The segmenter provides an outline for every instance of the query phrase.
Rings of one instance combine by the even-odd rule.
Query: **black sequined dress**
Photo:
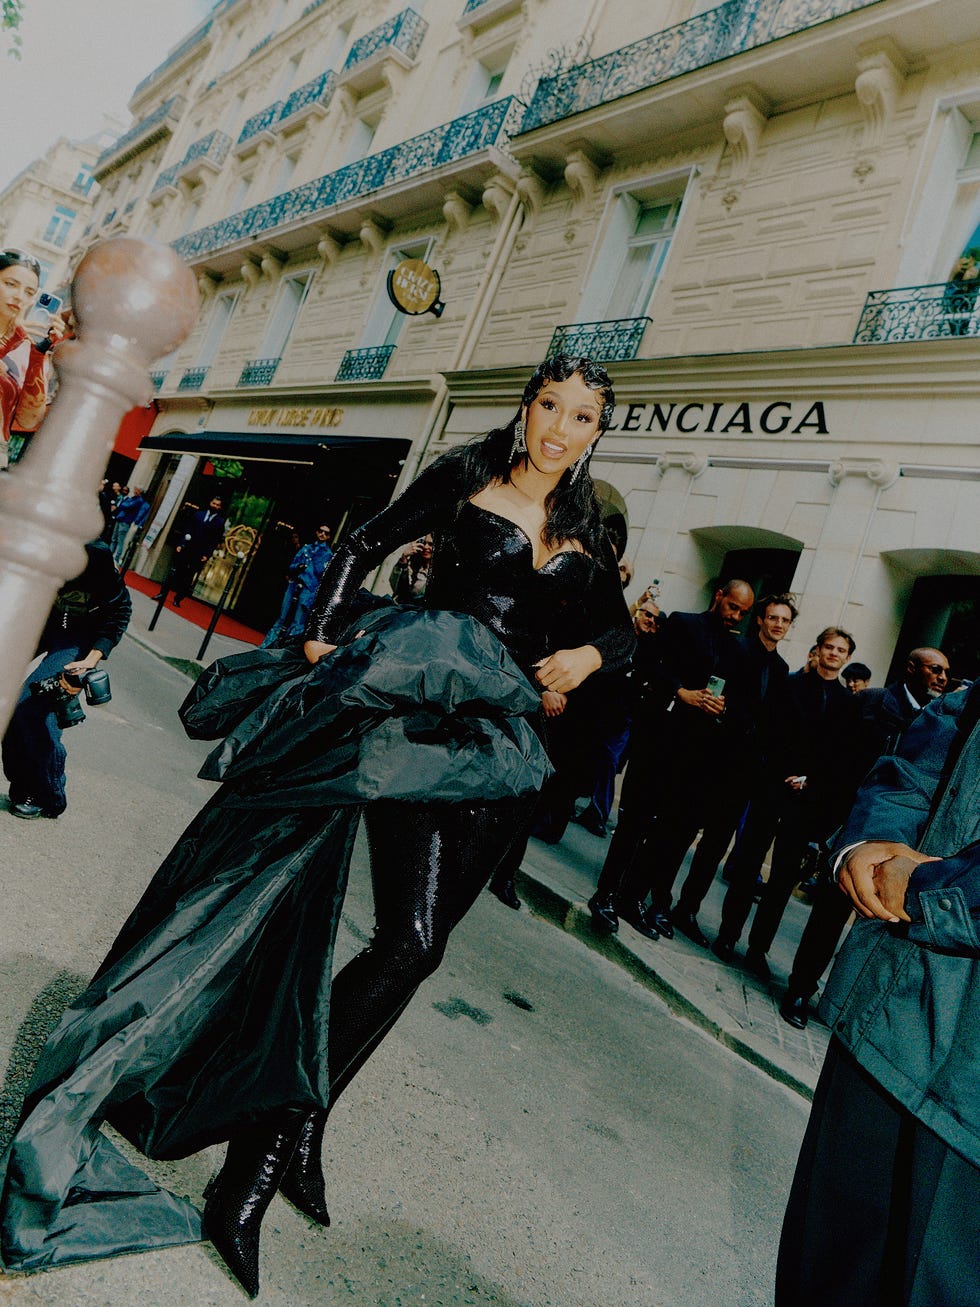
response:
[[[403,496],[341,545],[321,584],[307,634],[342,646],[312,669],[294,650],[260,650],[223,661],[205,674],[181,712],[190,733],[221,740],[201,774],[224,782],[162,864],[89,987],[66,1012],[42,1053],[9,1156],[0,1211],[0,1249],[6,1269],[28,1270],[197,1240],[201,1235],[197,1206],[151,1182],[99,1128],[108,1120],[150,1157],[183,1157],[285,1107],[329,1108],[440,960],[448,937],[526,824],[548,766],[535,725],[540,694],[530,678],[532,665],[556,648],[594,643],[608,669],[622,666],[632,651],[632,632],[614,562],[569,550],[534,569],[532,543],[517,526],[462,499],[452,459],[425,472]],[[437,541],[424,608],[359,610],[359,584],[394,548],[430,530]],[[362,810],[366,817],[377,924],[371,944],[332,978],[332,955],[355,830]]]

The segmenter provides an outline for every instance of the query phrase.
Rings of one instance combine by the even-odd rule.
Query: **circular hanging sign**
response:
[[[437,316],[441,316],[444,306],[439,299],[441,284],[439,274],[420,259],[406,259],[389,272],[387,282],[388,295],[395,307],[405,314],[418,315],[431,311]]]

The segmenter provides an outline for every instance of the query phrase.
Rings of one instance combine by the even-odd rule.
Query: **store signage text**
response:
[[[266,428],[271,426],[290,427],[335,427],[342,422],[345,410],[341,407],[280,407],[278,408],[259,408],[249,410],[247,422],[248,426],[259,426]]]
[[[796,405],[789,401],[777,401],[764,405],[745,402],[627,403],[621,422],[610,424],[609,431],[637,431],[691,434],[781,434],[787,432],[794,435],[807,433],[827,435],[828,429],[824,403],[820,401]]]

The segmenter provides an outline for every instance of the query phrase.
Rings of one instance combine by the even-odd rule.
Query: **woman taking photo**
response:
[[[276,1189],[314,1221],[328,1223],[320,1155],[324,1124],[334,1102],[441,960],[449,936],[525,829],[548,768],[540,743],[541,692],[568,693],[596,671],[623,667],[634,643],[612,549],[603,534],[587,461],[613,413],[613,390],[605,370],[586,359],[557,356],[536,369],[508,425],[437,459],[394,503],[342,542],[320,585],[302,650],[258,650],[227,661],[224,679],[212,668],[181,712],[191,733],[224,739],[201,773],[225,782],[166,859],[92,983],[65,1015],[42,1054],[11,1151],[0,1214],[4,1265],[19,1271],[208,1237],[250,1297],[258,1291],[259,1226]],[[98,1128],[107,1119],[151,1157],[175,1158],[228,1139],[225,1163],[207,1189],[203,1221],[191,1203],[159,1189],[125,1160]],[[365,811],[377,925],[371,943],[331,979],[332,952],[357,817]],[[361,592],[361,583],[399,544],[431,531],[436,545],[423,607],[400,607]]]

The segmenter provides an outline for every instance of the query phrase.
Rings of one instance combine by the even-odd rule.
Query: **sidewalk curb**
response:
[[[774,1056],[770,1046],[733,1030],[709,1013],[703,999],[696,999],[680,990],[649,961],[637,953],[616,934],[600,934],[595,930],[586,904],[574,901],[553,886],[521,869],[514,880],[520,895],[532,912],[562,929],[593,950],[627,971],[635,979],[660,997],[675,1015],[690,1022],[744,1060],[809,1101],[813,1098],[814,1086],[801,1078],[795,1069]]]
[[[801,1079],[796,1070],[776,1057],[769,1041],[756,1041],[744,1033],[739,1033],[710,1012],[702,995],[695,997],[679,988],[616,934],[600,934],[595,930],[586,904],[576,901],[542,877],[520,869],[515,879],[521,897],[533,913],[571,935],[586,946],[620,967],[660,998],[676,1016],[687,1021],[774,1080],[811,1101],[815,1086]],[[205,663],[172,656],[141,634],[129,630],[125,635],[141,648],[192,680],[204,669]]]

